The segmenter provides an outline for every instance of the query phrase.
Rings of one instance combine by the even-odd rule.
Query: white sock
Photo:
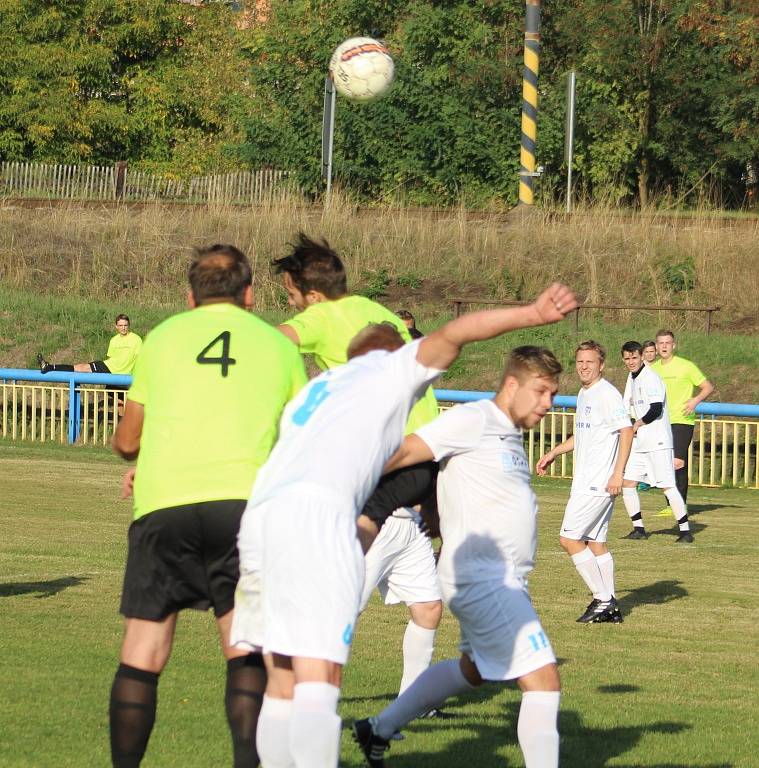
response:
[[[420,626],[410,620],[407,625],[403,641],[403,674],[400,686],[399,696],[415,681],[417,677],[429,667],[433,656],[436,633],[437,629],[427,629]]]
[[[256,734],[256,747],[263,767],[268,768],[292,768],[294,764],[289,748],[289,742],[290,720],[293,701],[289,699],[277,699],[264,695],[262,707],[259,716]]]
[[[517,727],[518,740],[525,760],[525,768],[557,768],[559,764],[559,736],[557,725],[560,695],[559,691],[529,691],[523,693]]]
[[[407,690],[371,721],[374,732],[382,738],[389,739],[395,731],[431,709],[438,706],[449,697],[473,688],[464,677],[458,659],[440,662],[425,670]]]
[[[603,553],[605,554],[595,556],[596,561],[604,583],[605,588],[609,591],[612,597],[615,595],[614,572],[614,562],[612,554],[609,552]]]
[[[592,593],[594,598],[606,602],[611,599],[611,595],[605,587],[604,581],[594,555],[588,546],[584,550],[571,556],[571,558],[578,572]]]
[[[664,492],[681,531],[689,531],[689,525],[686,506],[681,494],[677,488],[673,487],[665,490]]]
[[[341,720],[337,713],[337,705],[340,691],[338,687],[322,682],[304,682],[295,685],[289,736],[289,746],[296,768],[337,768],[340,744]]]
[[[640,500],[636,488],[631,488],[623,487],[622,492],[623,503],[634,527],[644,529],[644,524],[642,518]]]

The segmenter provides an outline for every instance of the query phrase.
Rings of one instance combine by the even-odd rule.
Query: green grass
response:
[[[673,543],[672,521],[651,515],[663,505],[660,493],[641,495],[651,538],[641,543],[619,540],[629,526],[620,504],[609,537],[616,559],[618,595],[627,620],[620,626],[578,626],[573,620],[589,599],[568,558],[558,548],[556,536],[568,490],[566,482],[542,480],[535,484],[541,502],[539,559],[531,582],[532,597],[560,661],[563,690],[560,723],[563,767],[641,766],[666,768],[746,767],[756,765],[755,724],[759,718],[759,671],[755,662],[758,635],[756,492],[693,488],[690,499],[697,544],[680,548]],[[130,514],[129,504],[118,499],[119,479],[125,465],[101,449],[0,443],[2,536],[0,540],[1,696],[0,767],[83,768],[108,765],[107,694],[117,662],[121,625],[117,610]],[[211,616],[189,611],[180,618],[174,655],[160,681],[158,720],[144,765],[187,768],[230,765],[231,755],[222,706],[224,669]],[[522,766],[515,735],[519,696],[514,689],[490,686],[448,704],[449,720],[422,721],[407,728],[405,741],[393,745],[388,764],[400,768],[440,768]],[[340,710],[345,720],[374,713],[392,698],[400,678],[405,609],[381,607],[375,598],[359,625]],[[447,613],[438,636],[436,659],[456,656],[456,624]],[[345,733],[341,765],[358,768],[361,756]]]
[[[113,323],[117,313],[125,312],[131,317],[133,330],[142,336],[167,316],[184,308],[181,300],[165,305],[141,304],[86,300],[76,297],[44,296],[0,287],[0,367],[36,367],[36,354],[40,351],[55,362],[76,362],[101,359],[114,332]],[[538,344],[548,346],[558,355],[566,369],[560,383],[561,393],[575,394],[579,387],[574,372],[574,349],[579,341],[592,337],[606,346],[608,356],[606,376],[622,390],[628,372],[623,368],[618,351],[625,340],[653,338],[659,324],[655,314],[645,316],[640,323],[611,323],[586,311],[581,317],[579,331],[575,332],[572,319],[557,325],[520,331],[492,341],[468,346],[440,383],[445,388],[491,390],[498,385],[504,357],[512,347],[522,344]],[[759,379],[753,374],[759,367],[759,336],[733,336],[717,332],[710,334],[692,330],[678,332],[678,351],[698,364],[718,389],[711,399],[726,402],[759,402]],[[451,313],[422,311],[417,316],[417,326],[427,333],[451,318]],[[262,316],[269,322],[279,323],[291,314],[286,310],[264,312]]]

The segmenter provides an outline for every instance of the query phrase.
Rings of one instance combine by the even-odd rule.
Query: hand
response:
[[[622,473],[614,473],[610,478],[608,482],[606,487],[606,491],[613,497],[617,496],[621,493],[623,478]]]
[[[683,407],[683,411],[684,415],[689,415],[694,412],[695,408],[698,404],[698,400],[696,398],[692,398],[687,400]]]
[[[636,434],[642,423],[643,422],[635,421],[632,425],[634,435]]]
[[[553,452],[549,452],[543,456],[539,459],[536,465],[536,472],[539,476],[543,476],[547,473],[547,468],[552,464],[556,457],[553,454]]]
[[[135,476],[136,472],[136,467],[132,467],[122,476],[121,491],[121,498],[126,499],[132,496]]]
[[[574,292],[566,285],[556,282],[543,291],[533,304],[535,310],[542,324],[558,322],[578,307],[578,302]]]

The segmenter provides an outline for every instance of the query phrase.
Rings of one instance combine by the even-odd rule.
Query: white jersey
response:
[[[606,487],[614,469],[619,447],[619,429],[632,426],[622,397],[616,388],[603,378],[590,387],[581,389],[577,398],[574,428],[574,456],[573,479],[571,492],[597,496],[609,496]]]
[[[537,501],[530,485],[530,471],[523,445],[522,433],[491,400],[483,400],[454,407],[416,432],[441,464],[438,480],[438,500],[441,534],[444,543],[438,565],[440,580],[461,585],[487,579],[500,579],[524,588],[527,575],[533,568],[537,542]]]
[[[377,350],[358,357],[341,366],[326,371],[312,381],[288,404],[282,415],[279,438],[268,460],[258,473],[249,504],[254,506],[298,485],[317,486],[332,496],[352,504],[357,516],[379,480],[383,466],[402,441],[409,411],[441,371],[423,366],[416,358],[421,340],[405,345],[393,353]]]
[[[649,367],[643,366],[634,378],[632,372],[628,375],[623,398],[631,416],[637,420],[646,415],[652,403],[662,403],[663,407],[662,414],[650,423],[641,425],[637,431],[633,445],[633,451],[645,452],[672,449],[672,435],[666,400],[666,392],[664,384],[660,377]]]

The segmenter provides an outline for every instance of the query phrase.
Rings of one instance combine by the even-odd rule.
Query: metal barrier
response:
[[[13,440],[107,445],[120,417],[124,390],[131,382],[131,377],[102,374],[57,372],[42,374],[38,371],[19,369],[0,369],[0,436]],[[698,406],[694,437],[690,450],[690,481],[692,485],[713,486],[733,485],[759,489],[759,463],[756,458],[759,439],[759,405],[727,403],[703,403]],[[554,408],[536,427],[525,434],[525,445],[531,469],[542,454],[571,435],[576,401],[574,396],[560,395],[554,398]],[[440,402],[453,404],[494,397],[494,393],[437,389],[436,394]],[[550,468],[548,476],[568,478],[572,477],[572,456],[570,452],[561,456]]]

